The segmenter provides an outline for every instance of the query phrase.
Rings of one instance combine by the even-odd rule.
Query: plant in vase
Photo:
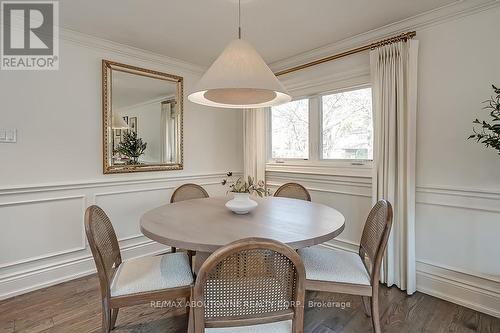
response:
[[[142,138],[137,138],[137,131],[128,131],[124,134],[122,142],[117,146],[116,152],[121,154],[131,159],[127,164],[139,164],[138,159],[144,152],[146,150],[147,144],[146,142],[143,142]]]
[[[232,172],[227,172],[227,178],[223,179],[222,184],[229,187],[228,192],[233,193],[234,198],[226,203],[226,207],[237,214],[247,214],[256,207],[257,207],[258,203],[250,198],[250,194],[255,194],[262,198],[268,194],[265,188],[265,183],[261,180],[256,182],[250,175],[246,181],[242,177],[234,178]]]

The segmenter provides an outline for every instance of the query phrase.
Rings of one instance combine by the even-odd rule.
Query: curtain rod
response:
[[[346,51],[310,62],[287,69],[279,71],[274,74],[277,76],[284,75],[289,73],[297,71],[314,66],[327,62],[341,58],[358,53],[373,49],[382,46],[394,43],[401,41],[406,41],[416,36],[416,31],[411,31],[409,32],[403,33],[397,36],[389,38],[360,47]]]

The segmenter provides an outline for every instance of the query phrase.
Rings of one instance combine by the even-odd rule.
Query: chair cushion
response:
[[[217,328],[211,328],[205,329],[205,333],[230,333],[228,332],[235,333],[292,333],[292,320],[283,321],[271,323],[263,324],[248,326],[235,327]]]
[[[327,248],[319,246],[313,246],[315,247],[305,248],[298,251],[303,260],[306,272],[306,279],[311,280],[336,282],[365,285],[370,285],[370,277],[359,255],[348,251]]]
[[[111,285],[111,296],[119,296],[184,286],[187,286],[193,283],[193,278],[188,257],[185,253],[176,253],[154,256],[147,256],[125,261],[119,266],[113,278]]]

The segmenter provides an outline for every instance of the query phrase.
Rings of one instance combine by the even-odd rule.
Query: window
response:
[[[307,98],[301,100],[293,101],[276,107],[272,107],[271,112],[271,128],[272,134],[271,155],[273,159],[308,159],[309,155],[309,108]]]
[[[270,117],[269,156],[271,165],[276,163],[308,167],[341,167],[348,165],[366,164],[365,168],[369,168],[373,155],[373,132],[372,109],[371,88],[363,87],[315,96],[305,99],[298,100],[272,108]]]
[[[344,159],[371,160],[373,156],[373,136],[372,113],[371,88],[366,88],[322,96],[322,159]]]

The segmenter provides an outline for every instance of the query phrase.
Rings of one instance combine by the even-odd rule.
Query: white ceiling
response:
[[[237,0],[60,0],[60,22],[63,27],[176,58],[199,65],[209,65],[217,56],[231,39],[236,38],[237,28]],[[454,2],[457,0],[260,0],[242,0],[242,15],[243,37],[253,44],[269,64],[273,62],[359,34]]]

